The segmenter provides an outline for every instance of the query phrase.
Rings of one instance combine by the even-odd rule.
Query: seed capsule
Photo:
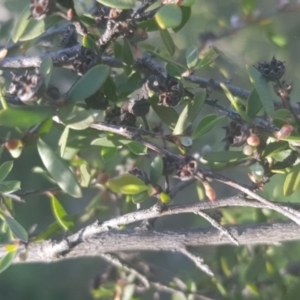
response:
[[[260,138],[256,135],[250,135],[247,139],[247,143],[249,146],[256,147],[260,145]]]

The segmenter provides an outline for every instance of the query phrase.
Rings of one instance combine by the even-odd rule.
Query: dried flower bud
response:
[[[56,0],[31,0],[30,9],[31,13],[31,17],[36,20],[41,20],[50,15],[55,11],[56,5]]]
[[[244,144],[246,141],[250,133],[249,128],[245,125],[244,124],[237,121],[231,121],[229,125],[224,127],[224,128],[226,132],[225,137],[223,141],[225,141],[227,146],[233,146],[238,147]]]
[[[168,157],[163,157],[163,175],[170,175],[174,173],[174,172],[178,170],[179,166],[178,162]]]
[[[256,147],[260,145],[260,138],[256,135],[253,134],[251,135],[247,138],[247,143],[249,146]]]
[[[131,100],[126,103],[128,112],[136,116],[137,117],[142,117],[149,113],[150,106],[150,102],[147,100],[143,98],[139,100]]]
[[[184,181],[186,181],[192,179],[197,171],[197,161],[193,159],[187,158],[187,163],[180,167],[177,171],[175,175],[175,177],[179,178]]]
[[[214,202],[216,198],[216,194],[214,190],[211,186],[208,181],[204,181],[202,182],[205,192],[205,193],[208,198],[211,202]]]
[[[274,57],[273,57],[270,62],[268,62],[258,63],[257,69],[261,74],[267,81],[276,81],[280,79],[284,74],[286,69],[285,66],[284,62],[278,60]]]
[[[136,117],[132,114],[128,112],[123,112],[125,113],[121,113],[120,118],[120,123],[118,124],[125,126],[135,127],[136,125]]]
[[[111,9],[106,6],[97,2],[95,2],[94,8],[93,15],[95,18],[96,23],[99,27],[104,28],[106,27],[107,22],[110,10]]]
[[[45,91],[44,79],[43,79],[42,75],[38,74],[39,73],[36,73],[32,74],[26,74],[19,76],[13,75],[8,91],[7,91],[10,96],[14,96],[16,97],[24,103],[27,103],[34,102],[40,98],[43,94]]]
[[[87,108],[102,110],[104,110],[108,107],[109,103],[107,98],[105,94],[99,91],[95,94],[91,96],[86,99],[85,100],[86,105],[87,103]]]
[[[72,24],[67,27],[68,28],[64,31],[63,36],[61,42],[61,47],[64,48],[68,48],[74,46],[78,44],[77,37],[77,33],[74,25]]]
[[[76,73],[80,75],[84,75],[87,71],[98,63],[98,56],[97,52],[93,49],[85,48],[86,47],[81,47],[75,58],[73,62],[73,67]]]
[[[292,133],[293,129],[294,129],[292,125],[288,124],[284,124],[286,125],[283,125],[279,131],[273,133],[274,135],[277,139],[278,140],[280,140],[287,137]]]

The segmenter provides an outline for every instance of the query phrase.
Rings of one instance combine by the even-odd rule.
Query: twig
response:
[[[101,257],[113,265],[119,268],[122,268],[129,272],[133,273],[141,282],[145,287],[147,289],[151,288],[150,287],[150,283],[146,276],[143,275],[135,269],[122,262],[121,261],[121,260],[114,255],[110,254],[101,254]]]
[[[187,257],[194,262],[197,267],[202,271],[208,275],[213,277],[214,275],[214,274],[211,270],[208,265],[205,264],[203,259],[200,257],[195,255],[189,251],[185,248],[180,248],[178,251]]]
[[[223,226],[207,214],[201,211],[194,212],[196,213],[194,214],[199,215],[207,220],[213,227],[217,228],[220,232],[228,237],[235,245],[239,246],[239,241]]]

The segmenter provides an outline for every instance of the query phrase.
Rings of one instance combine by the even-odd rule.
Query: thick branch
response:
[[[51,262],[69,258],[95,256],[99,256],[104,253],[124,251],[174,251],[188,247],[194,247],[212,245],[223,245],[232,243],[230,239],[224,236],[221,239],[219,230],[213,228],[198,229],[178,231],[164,231],[160,232],[144,230],[130,230],[102,232],[86,239],[72,250],[64,255],[56,255],[56,249],[59,243],[47,241],[40,243],[35,243],[29,244],[27,252],[27,262]],[[283,223],[279,223],[241,226],[231,226],[226,228],[236,236],[237,236],[241,245],[250,244],[271,244],[289,241],[298,240],[300,235],[300,227],[291,222]],[[67,247],[68,242],[64,241]],[[0,252],[0,257],[4,254]],[[21,263],[23,261],[15,261]]]

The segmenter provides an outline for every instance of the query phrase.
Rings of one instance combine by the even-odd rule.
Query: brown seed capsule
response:
[[[99,182],[102,186],[103,185],[108,181],[109,177],[110,176],[106,173],[100,173],[97,177],[98,184]]]
[[[255,148],[249,145],[245,145],[243,149],[243,153],[248,156],[252,155],[254,152]]]
[[[279,131],[275,132],[274,131],[274,136],[278,139],[276,140],[280,140],[287,137],[292,133],[293,129],[294,129],[292,125],[288,124],[284,124],[286,125],[283,125]]]
[[[9,151],[14,150],[22,146],[22,142],[20,140],[14,139],[10,139],[12,140],[8,140],[5,144],[5,146]]]
[[[256,147],[260,145],[260,138],[256,135],[250,135],[247,139],[247,143],[249,146]]]

